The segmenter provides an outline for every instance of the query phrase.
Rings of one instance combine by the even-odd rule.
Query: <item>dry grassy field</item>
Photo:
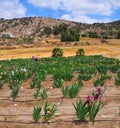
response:
[[[75,56],[76,54],[77,49],[82,48],[85,50],[85,54],[88,55],[99,55],[99,54],[104,56],[111,57],[119,58],[120,60],[120,40],[109,40],[107,44],[100,43],[100,40],[96,39],[81,39],[81,40],[76,47],[73,43],[72,43],[60,45],[59,47],[63,49],[64,55],[65,56]],[[47,46],[40,47],[39,45],[39,48],[36,44],[31,46],[26,47],[16,46],[16,48],[8,50],[6,50],[7,48],[3,50],[0,50],[0,60],[8,59],[23,58],[31,58],[34,54],[34,56],[43,57],[51,57],[52,53],[52,49],[55,47],[58,47],[58,43],[53,45],[47,44],[45,45]],[[90,45],[86,45],[85,42],[90,42]]]

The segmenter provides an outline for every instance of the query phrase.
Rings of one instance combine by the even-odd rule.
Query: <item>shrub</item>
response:
[[[84,53],[84,49],[81,48],[76,51],[76,56],[84,56],[85,52]]]
[[[62,42],[67,41],[79,41],[80,37],[79,31],[78,31],[74,29],[70,28],[69,30],[61,33],[61,41],[64,41]]]
[[[63,50],[60,48],[54,48],[52,52],[52,57],[62,57],[63,55]]]

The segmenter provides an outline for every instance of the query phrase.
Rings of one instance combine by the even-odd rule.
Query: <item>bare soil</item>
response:
[[[112,75],[112,79],[110,80],[106,80],[106,91],[103,97],[104,106],[100,111],[97,116],[94,125],[88,118],[86,122],[79,122],[75,114],[74,108],[72,104],[81,99],[86,99],[86,96],[92,92],[95,88],[93,85],[94,78],[88,81],[83,81],[83,86],[78,96],[74,99],[67,98],[63,98],[62,94],[60,89],[53,89],[52,87],[52,83],[53,83],[51,75],[47,76],[45,81],[42,82],[42,86],[44,86],[49,89],[48,90],[48,98],[43,102],[48,101],[53,102],[57,107],[57,115],[52,119],[50,123],[46,123],[41,118],[38,123],[34,123],[34,121],[32,115],[33,109],[33,105],[37,104],[42,105],[43,103],[41,99],[38,100],[34,99],[33,95],[35,90],[34,89],[30,89],[30,80],[28,80],[23,83],[18,96],[16,100],[14,102],[13,100],[10,96],[10,90],[7,85],[7,83],[0,91],[0,128],[120,128],[120,117],[119,113],[120,99],[120,87],[116,87],[114,83],[114,74],[110,74]],[[74,72],[74,76],[71,81],[65,81],[66,85],[71,85],[72,83],[77,81],[77,74],[75,73]]]

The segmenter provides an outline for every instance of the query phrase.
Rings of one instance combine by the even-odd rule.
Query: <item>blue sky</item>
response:
[[[0,0],[0,18],[10,19],[15,18],[27,17],[32,16],[38,16],[49,17],[53,18],[62,19],[80,22],[86,23],[105,22],[109,22],[113,21],[120,20],[120,0]]]

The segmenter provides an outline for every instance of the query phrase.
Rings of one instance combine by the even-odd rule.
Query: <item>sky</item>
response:
[[[103,23],[110,22],[118,20],[120,20],[120,0],[0,0],[0,18],[10,19],[14,18],[29,17],[39,16],[40,17],[46,17],[60,19],[68,20],[85,23],[96,23],[98,22]]]

